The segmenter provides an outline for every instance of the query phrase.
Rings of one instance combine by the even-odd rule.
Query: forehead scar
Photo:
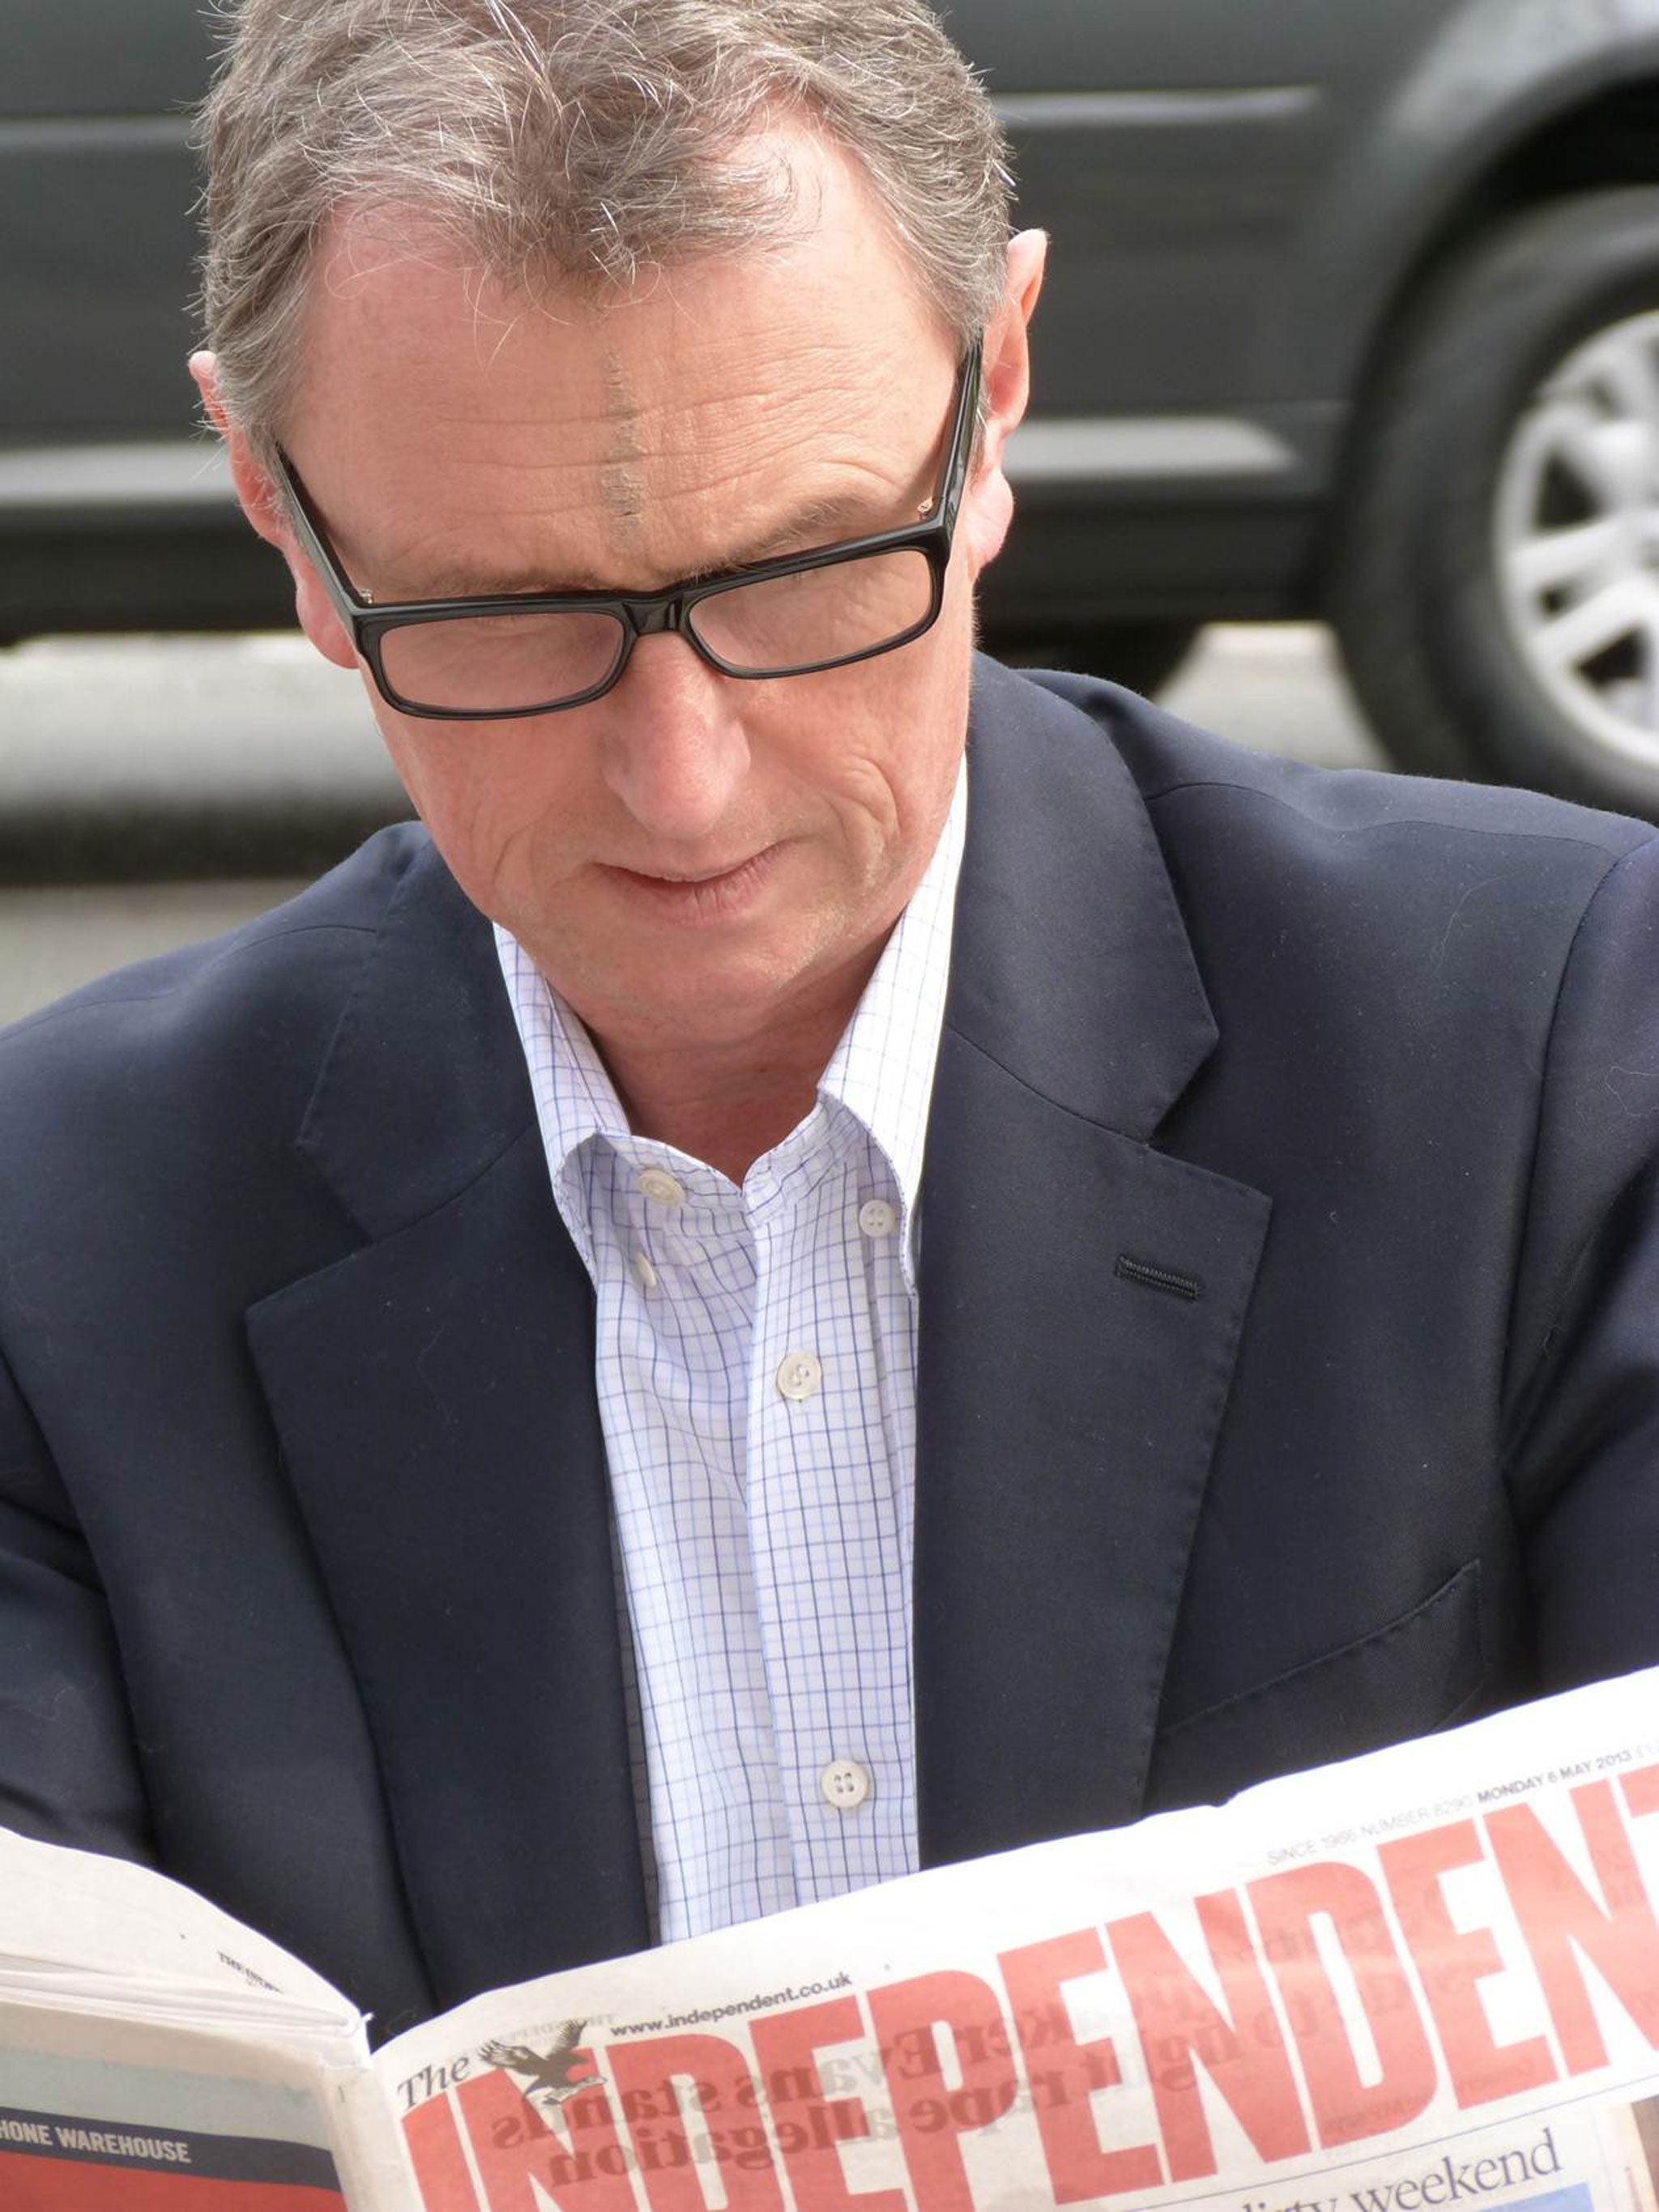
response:
[[[639,431],[637,405],[623,362],[614,349],[607,349],[605,368],[605,401],[608,421],[607,449],[601,467],[601,493],[604,505],[619,539],[632,550],[641,541],[646,508],[646,483],[641,464],[646,453]]]

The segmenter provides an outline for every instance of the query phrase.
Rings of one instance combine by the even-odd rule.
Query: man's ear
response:
[[[354,670],[359,665],[349,636],[295,535],[277,487],[255,459],[244,434],[228,416],[219,389],[216,358],[210,352],[200,351],[192,355],[188,364],[205,411],[224,442],[236,495],[245,516],[258,534],[282,553],[295,583],[297,617],[307,638],[325,658],[342,668]]]
[[[1042,287],[1048,240],[1042,231],[1030,230],[1014,235],[1008,246],[1008,281],[1002,307],[985,332],[983,349],[983,422],[979,452],[961,520],[975,575],[1000,551],[1012,514],[1013,500],[1004,469],[1006,443],[1025,415],[1030,394],[1030,325]]]

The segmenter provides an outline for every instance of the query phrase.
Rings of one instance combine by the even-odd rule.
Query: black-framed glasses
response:
[[[945,452],[933,495],[919,523],[637,594],[572,593],[454,598],[380,605],[351,584],[292,462],[278,449],[276,463],[301,540],[383,698],[400,714],[437,720],[511,719],[566,710],[598,699],[620,680],[639,638],[670,631],[682,635],[708,664],[726,676],[751,681],[822,672],[896,649],[921,636],[937,621],[977,424],[982,348],[975,339],[960,368]]]

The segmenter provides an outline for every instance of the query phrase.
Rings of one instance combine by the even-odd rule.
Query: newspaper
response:
[[[368,2054],[362,2021],[307,1971],[158,1876],[0,1837],[0,2204],[6,2211],[275,2212],[1034,2212],[1074,2205],[1214,2205],[1219,2212],[1431,2212],[1490,2204],[1540,2212],[1659,2212],[1659,1669],[1130,1828],[1030,1847],[480,1997]]]

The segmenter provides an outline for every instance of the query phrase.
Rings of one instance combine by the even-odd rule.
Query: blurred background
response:
[[[997,98],[1015,147],[1022,221],[1052,233],[1033,415],[1012,454],[1021,519],[984,595],[988,643],[1009,659],[1113,676],[1235,739],[1328,763],[1513,781],[1659,819],[1659,0],[954,0],[947,21]],[[0,0],[0,1020],[118,963],[221,928],[288,894],[403,806],[355,681],[321,664],[293,631],[283,570],[237,518],[217,453],[197,434],[187,376],[198,185],[188,118],[209,81],[214,29],[200,0]]]

